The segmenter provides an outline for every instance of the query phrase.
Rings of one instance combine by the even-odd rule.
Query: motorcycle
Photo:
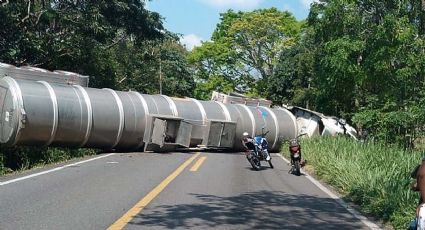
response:
[[[263,133],[260,135],[255,136],[255,139],[254,137],[257,147],[259,155],[258,153],[258,155],[260,159],[260,161],[267,161],[270,167],[270,168],[274,168],[274,167],[271,161],[271,157],[268,151],[268,147],[269,148],[267,139],[265,137],[269,131],[265,132],[261,132]]]
[[[299,136],[300,137],[306,134],[305,133],[297,136],[296,138],[292,139],[289,140],[289,150],[290,154],[291,162],[290,161],[292,167],[291,168],[290,173],[300,176],[301,174],[301,169],[305,164],[305,160],[302,158],[301,147],[299,140]]]
[[[249,149],[246,153],[247,160],[248,160],[251,165],[253,169],[257,171],[260,170],[261,166],[261,164],[260,160],[257,155],[256,150],[252,149]]]
[[[267,161],[270,167],[271,168],[275,168],[274,167],[271,161],[271,157],[268,151],[268,142],[265,137],[267,135],[268,131],[265,133],[260,134],[262,135],[258,135],[248,141],[246,144],[249,150],[246,155],[247,158],[253,168],[253,169],[258,170],[261,168],[261,161]]]

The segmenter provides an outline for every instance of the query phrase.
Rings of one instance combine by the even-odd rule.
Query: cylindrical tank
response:
[[[146,114],[150,114],[145,100],[142,95],[137,92],[124,92],[116,91],[123,105],[124,117],[124,125],[121,137],[116,147],[122,149],[137,149],[143,147],[143,138],[144,132],[146,125]]]
[[[101,89],[85,88],[86,91],[91,104],[92,112],[92,123],[90,135],[86,143],[87,146],[94,146],[107,149],[112,149],[117,145],[121,138],[124,126],[124,111],[123,104],[117,93],[110,89]]]
[[[208,121],[236,122],[236,126],[233,149],[238,150],[243,148],[240,141],[243,132],[248,132],[252,136],[268,131],[267,139],[272,151],[278,150],[283,139],[294,138],[297,134],[297,125],[295,117],[288,110],[281,108],[255,107],[242,104],[225,104],[214,101],[201,101],[190,98],[173,98],[163,95],[147,95],[132,91],[128,92],[115,91],[110,89],[85,88],[78,85],[55,84],[44,81],[37,81],[19,80],[8,77],[0,78],[1,125],[0,142],[12,145],[45,145],[76,147],[90,147],[106,149],[123,149],[130,150],[143,148],[145,130],[148,126],[147,115],[158,115],[170,117],[177,117],[195,125],[191,132],[191,146],[201,143],[204,136],[204,129]]]
[[[30,66],[26,66],[18,67],[8,64],[2,63],[0,61],[0,77],[8,76],[15,79],[34,80],[45,81],[50,83],[67,84],[75,84],[87,87],[89,82],[89,77],[85,76],[72,72],[64,71],[60,70],[56,70],[52,72],[45,69]]]

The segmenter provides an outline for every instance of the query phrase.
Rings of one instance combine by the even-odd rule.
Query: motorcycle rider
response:
[[[243,135],[242,140],[242,144],[245,148],[247,150],[252,150],[258,156],[263,153],[261,149],[262,147],[257,144],[258,142],[247,133],[249,132],[244,132]],[[260,157],[264,157],[268,162],[271,158],[268,152],[266,150],[266,156],[262,156]],[[261,150],[261,152],[258,151]]]
[[[294,161],[295,161],[293,152],[294,153],[299,152],[299,153],[301,156],[300,162],[300,166],[303,167],[307,164],[307,160],[305,159],[301,153],[301,146],[299,140],[295,138],[289,141],[289,149],[291,161],[290,161],[292,168],[294,165]],[[304,135],[303,133],[302,135]]]
[[[296,152],[298,151],[301,156],[301,147],[297,139],[292,139],[291,141],[290,139],[289,147],[289,151],[292,152]],[[291,160],[291,166],[294,166],[294,162],[295,160],[293,154],[290,154]]]
[[[258,155],[257,148],[257,147],[254,143],[254,139],[247,133],[249,132],[244,132],[243,134],[242,141],[241,139],[243,147],[247,150],[251,150],[254,151],[255,154]]]

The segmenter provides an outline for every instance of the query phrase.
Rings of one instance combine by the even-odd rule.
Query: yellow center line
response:
[[[197,153],[194,155],[186,161],[181,165],[171,174],[158,185],[143,198],[130,209],[120,218],[107,229],[109,230],[114,230],[123,229],[125,226],[127,224],[151,202],[161,191],[165,189],[166,186],[170,183],[201,153]]]
[[[200,158],[199,158],[195,164],[191,167],[190,171],[192,171],[193,172],[198,170],[198,169],[206,159],[208,157],[204,156]]]

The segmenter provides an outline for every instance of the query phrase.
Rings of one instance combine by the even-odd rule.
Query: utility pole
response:
[[[161,57],[159,57],[159,87],[160,87],[159,91],[161,91],[158,93],[162,94],[162,64]]]
[[[311,77],[308,77],[308,82],[307,93],[309,94],[310,93],[311,81]],[[306,109],[310,109],[309,106],[309,101],[310,101],[308,97],[310,96],[307,97],[306,105]]]

